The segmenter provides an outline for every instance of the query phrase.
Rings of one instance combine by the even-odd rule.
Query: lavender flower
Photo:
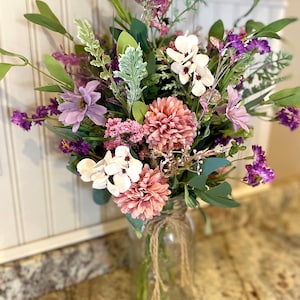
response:
[[[29,119],[27,113],[18,111],[13,111],[13,114],[11,118],[11,122],[27,131],[30,130],[32,123],[31,125],[31,121],[27,120]]]
[[[262,150],[261,146],[255,145],[254,146],[253,144],[252,149],[254,153],[253,165],[247,164],[245,167],[247,171],[247,175],[243,178],[243,181],[250,185],[254,187],[260,184],[261,183],[266,183],[270,182],[274,180],[275,176],[274,170],[268,167],[266,164],[265,152]]]
[[[291,131],[292,131],[298,128],[300,121],[300,119],[299,110],[293,107],[287,107],[282,109],[276,113],[275,118],[277,120],[283,125],[289,127]]]
[[[78,129],[85,116],[89,118],[97,125],[105,125],[106,120],[104,116],[106,112],[106,108],[103,106],[95,103],[100,99],[101,95],[99,92],[95,92],[95,90],[99,84],[98,80],[94,80],[87,83],[86,87],[79,87],[78,92],[76,89],[74,92],[66,91],[61,95],[61,98],[66,101],[59,105],[58,108],[62,113],[59,117],[59,121],[63,122],[64,126],[73,125],[72,130],[75,133]]]
[[[60,114],[60,112],[57,107],[58,107],[58,104],[56,99],[54,98],[50,98],[51,105],[50,103],[47,107],[43,105],[36,108],[36,112],[29,117],[27,113],[26,112],[14,111],[11,119],[12,123],[16,124],[22,128],[27,131],[30,130],[32,123],[34,123],[34,125],[42,125],[46,118],[50,115],[56,115]]]

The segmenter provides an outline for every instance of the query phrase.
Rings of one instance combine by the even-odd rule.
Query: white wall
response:
[[[92,202],[90,184],[84,184],[65,169],[66,157],[57,150],[57,138],[50,133],[39,127],[35,127],[28,133],[10,123],[10,115],[14,109],[24,110],[28,111],[36,105],[40,105],[48,101],[38,93],[33,92],[32,86],[37,86],[45,84],[45,80],[29,68],[19,68],[11,71],[5,80],[0,83],[0,138],[1,142],[0,157],[0,263],[17,258],[100,235],[124,226],[124,219],[119,220],[120,214],[112,203],[100,208]],[[0,2],[0,47],[25,55],[35,63],[40,63],[44,53],[48,53],[62,45],[68,49],[69,45],[57,34],[45,34],[44,30],[28,24],[22,16],[26,12],[34,11],[34,0],[11,0]],[[97,31],[105,25],[106,31],[112,20],[112,11],[106,0],[53,0],[47,1],[56,14],[75,36],[74,18],[85,18],[92,22]],[[204,31],[217,19],[221,18],[225,21],[225,25],[229,27],[235,18],[247,10],[252,1],[226,0],[210,0],[207,8],[202,8],[197,16],[189,16],[181,27],[191,31],[198,24],[203,25]],[[273,20],[281,16],[282,0],[264,0],[260,5],[260,9],[256,10],[255,18],[265,20]],[[264,132],[256,138],[258,143],[266,145],[268,132]],[[127,0],[128,6],[137,7],[133,0]],[[178,8],[184,1],[177,0]]]
[[[294,132],[290,132],[288,128],[278,124],[274,124],[271,129],[270,141],[268,154],[270,163],[275,170],[277,180],[292,176],[300,173],[300,161],[299,157],[300,149],[300,128]],[[283,35],[287,41],[284,45],[284,49],[293,55],[293,60],[291,66],[284,72],[292,77],[278,86],[284,88],[296,86],[300,86],[300,45],[299,41],[300,25],[300,0],[288,0],[288,5],[286,11],[287,16],[297,17],[298,21],[292,24],[284,30]]]

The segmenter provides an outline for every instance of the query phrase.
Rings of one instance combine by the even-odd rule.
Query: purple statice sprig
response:
[[[275,120],[279,121],[279,123],[290,128],[291,132],[292,131],[298,128],[300,121],[300,116],[299,111],[297,108],[291,107],[284,107],[275,114]]]
[[[42,105],[37,107],[35,113],[33,113],[30,117],[26,112],[22,112],[18,110],[13,111],[12,117],[11,118],[11,122],[27,131],[31,129],[32,124],[37,125],[42,125],[43,123],[49,116],[58,115],[61,113],[58,109],[58,103],[55,97],[50,99],[51,104],[47,106]]]
[[[266,161],[265,153],[262,149],[262,147],[257,145],[253,145],[252,148],[254,154],[253,157],[253,163],[251,164],[247,164],[245,167],[247,171],[247,175],[243,178],[243,181],[253,187],[257,186],[261,183],[265,184],[266,183],[272,182],[274,180],[275,176],[274,170],[268,167]]]

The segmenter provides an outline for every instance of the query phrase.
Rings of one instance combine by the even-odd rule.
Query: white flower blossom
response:
[[[115,150],[115,156],[112,155],[111,151],[107,151],[105,157],[97,163],[88,158],[81,160],[77,165],[77,169],[81,176],[81,179],[86,182],[93,181],[93,188],[98,189],[102,189],[107,188],[110,193],[114,196],[118,196],[126,191],[130,188],[132,182],[135,182],[139,180],[139,175],[142,170],[142,163],[131,155],[128,146],[118,146]]]

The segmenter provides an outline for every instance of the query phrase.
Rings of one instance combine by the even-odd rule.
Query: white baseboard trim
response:
[[[6,263],[18,259],[26,258],[26,257],[42,253],[46,251],[53,250],[58,248],[85,241],[90,239],[95,238],[126,228],[128,225],[126,218],[121,218],[115,220],[92,226],[69,232],[55,236],[36,241],[22,245],[5,249],[0,251],[0,264]]]

